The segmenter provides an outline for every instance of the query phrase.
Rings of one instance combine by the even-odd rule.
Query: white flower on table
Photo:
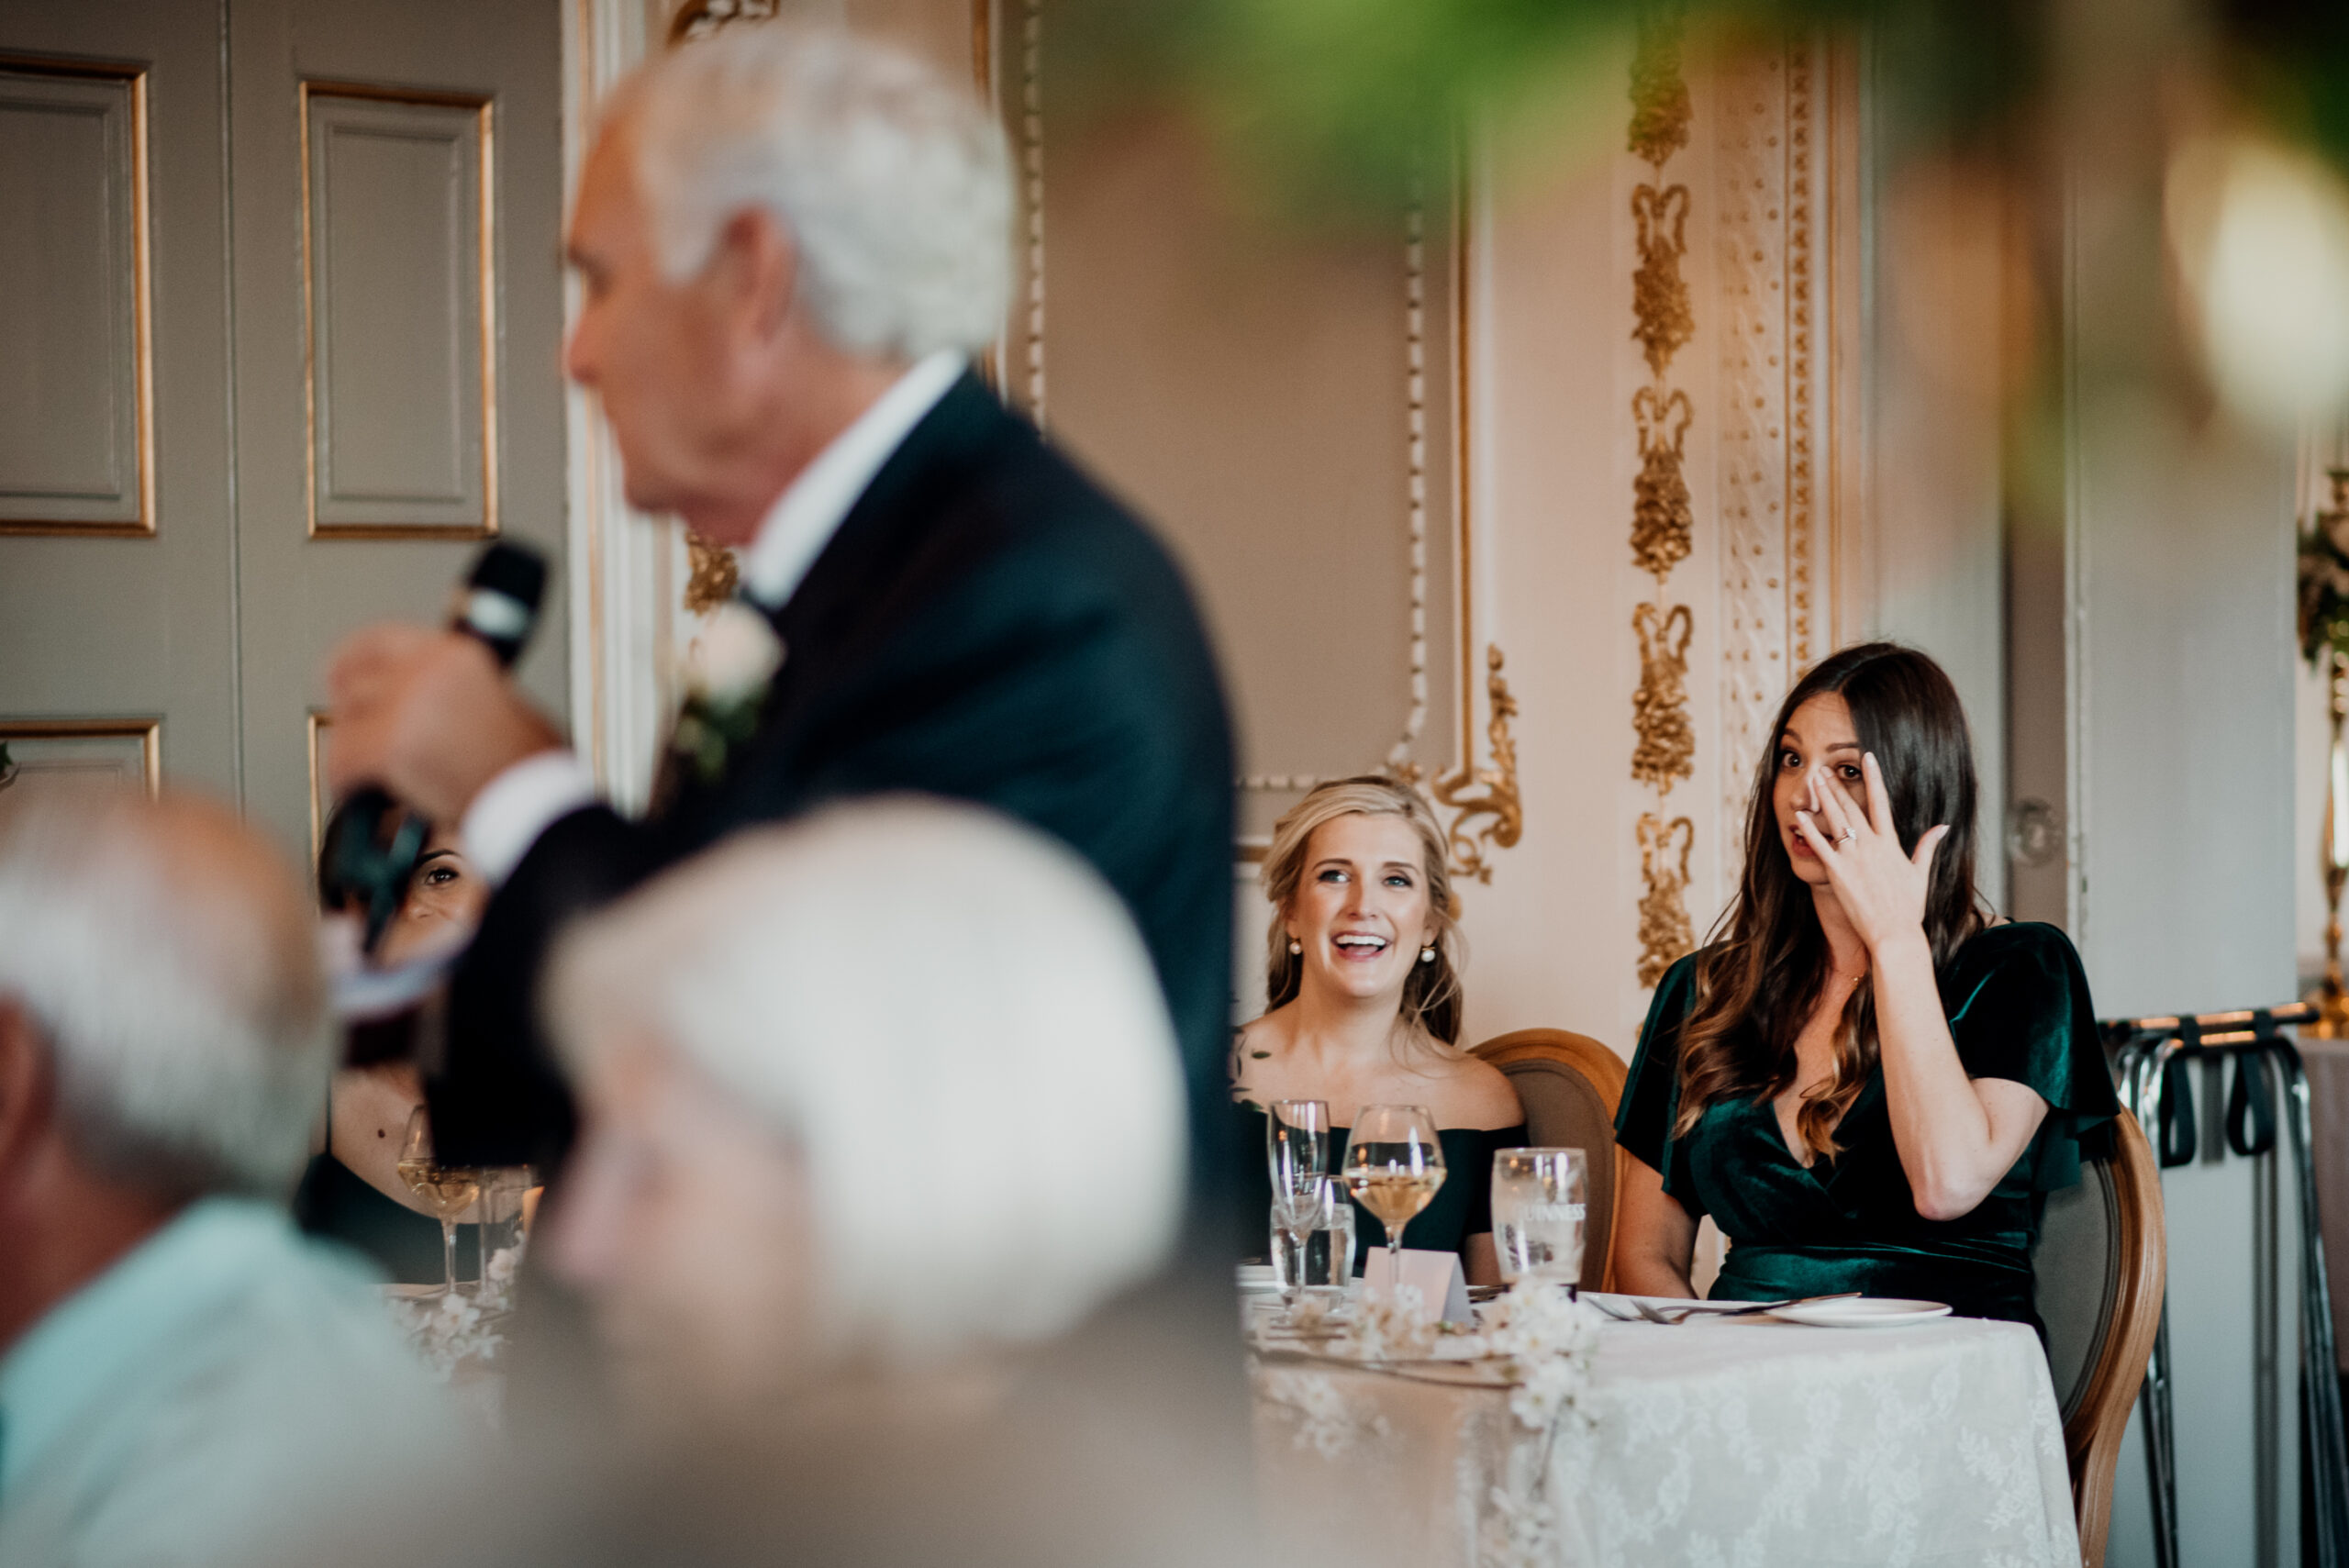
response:
[[[1331,1348],[1338,1354],[1370,1362],[1426,1358],[1434,1346],[1440,1329],[1432,1320],[1424,1320],[1425,1302],[1418,1287],[1401,1284],[1391,1294],[1365,1295],[1357,1304],[1351,1331],[1335,1341]]]
[[[1511,1409],[1523,1426],[1546,1431],[1562,1413],[1572,1410],[1587,1423],[1589,1417],[1581,1405],[1604,1316],[1558,1285],[1526,1279],[1520,1282],[1488,1310],[1485,1338],[1490,1352],[1514,1360],[1521,1381],[1511,1396]]]
[[[394,1318],[415,1351],[441,1380],[448,1380],[460,1362],[494,1360],[504,1340],[503,1335],[486,1320],[480,1306],[460,1294],[451,1292],[418,1299],[394,1297],[390,1304]]]
[[[500,1311],[511,1308],[513,1289],[523,1251],[523,1243],[518,1243],[494,1251],[484,1268],[478,1300],[488,1310]]]
[[[1260,1372],[1262,1392],[1267,1399],[1292,1411],[1297,1418],[1295,1446],[1315,1449],[1324,1460],[1338,1460],[1364,1438],[1390,1438],[1393,1429],[1386,1416],[1372,1407],[1353,1407],[1333,1378],[1325,1373],[1282,1370]]]
[[[1550,1491],[1552,1452],[1566,1416],[1585,1429],[1596,1422],[1586,1399],[1603,1315],[1558,1284],[1527,1279],[1520,1281],[1486,1311],[1485,1340],[1490,1352],[1512,1360],[1519,1379],[1509,1396],[1509,1411],[1526,1433],[1507,1460],[1502,1484],[1492,1487],[1479,1527],[1479,1568],[1526,1568],[1557,1560],[1560,1518]]]

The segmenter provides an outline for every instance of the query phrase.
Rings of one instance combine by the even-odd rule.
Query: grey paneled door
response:
[[[97,6],[69,0],[0,3],[0,737],[27,773],[78,778],[93,768],[160,766],[225,793],[239,788],[234,579],[220,15],[217,4],[141,0]]]
[[[554,0],[0,0],[0,737],[32,774],[144,770],[230,792],[295,850],[310,842],[321,662],[337,637],[373,617],[436,617],[469,553],[494,533],[562,549],[560,14]],[[557,604],[523,675],[548,706],[563,709],[565,636]]]
[[[484,535],[502,532],[560,552],[563,530],[560,244],[560,12],[554,0],[236,0],[228,6],[233,147],[242,730],[250,812],[306,841],[312,816],[310,747],[323,659],[340,634],[371,618],[440,616],[451,584]],[[556,604],[524,669],[524,679],[556,713],[564,706],[565,632]]]

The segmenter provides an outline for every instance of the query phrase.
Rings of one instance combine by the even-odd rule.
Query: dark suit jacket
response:
[[[733,751],[716,782],[688,784],[645,822],[597,806],[572,813],[545,831],[493,900],[451,986],[445,1060],[427,1087],[445,1157],[466,1162],[555,1164],[573,1134],[573,1108],[535,1020],[534,993],[554,934],[565,922],[740,828],[782,819],[843,797],[909,790],[985,803],[1058,837],[1085,857],[1126,901],[1154,960],[1186,1057],[1197,1174],[1224,1170],[1232,902],[1231,753],[1226,711],[1212,656],[1184,581],[1160,545],[1125,511],[967,374],[917,427],[875,477],[774,620],[786,651],[752,738]]]

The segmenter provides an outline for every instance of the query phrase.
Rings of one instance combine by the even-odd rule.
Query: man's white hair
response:
[[[177,1195],[225,1191],[284,1197],[301,1169],[327,1091],[333,1062],[316,946],[297,884],[272,848],[219,808],[181,798],[154,806],[128,790],[77,795],[35,790],[0,808],[0,996],[18,1003],[43,1036],[54,1059],[62,1122],[79,1155],[109,1178]]]
[[[614,1039],[655,1039],[679,1053],[800,1158],[820,1240],[818,1320],[831,1351],[899,1366],[989,1343],[1035,1341],[1062,1332],[1113,1294],[1149,1276],[1171,1252],[1183,1204],[1186,1112],[1176,1046],[1152,962],[1122,903],[1092,870],[1064,847],[1010,819],[971,806],[896,796],[835,806],[796,824],[743,834],[573,930],[560,948],[550,985],[562,1049],[581,1065]]]
[[[800,300],[836,346],[856,353],[913,360],[943,349],[975,353],[998,335],[1009,295],[1012,193],[1002,130],[968,89],[950,83],[915,57],[828,26],[793,21],[737,25],[674,49],[620,84],[607,109],[607,123],[627,119],[635,139],[638,177],[662,268],[674,281],[704,266],[726,222],[745,208],[765,208],[786,227],[798,250]]]

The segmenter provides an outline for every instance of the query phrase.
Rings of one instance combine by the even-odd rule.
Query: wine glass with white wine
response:
[[[428,1108],[418,1105],[407,1121],[396,1172],[428,1210],[438,1218],[442,1231],[444,1263],[444,1296],[455,1295],[454,1245],[457,1217],[475,1203],[480,1195],[481,1172],[470,1168],[444,1166],[437,1158]]]
[[[1434,1117],[1425,1108],[1413,1106],[1384,1105],[1363,1106],[1351,1131],[1344,1161],[1343,1175],[1353,1198],[1385,1225],[1387,1238],[1390,1291],[1399,1280],[1399,1251],[1404,1227],[1432,1200],[1446,1176],[1444,1161]]]

